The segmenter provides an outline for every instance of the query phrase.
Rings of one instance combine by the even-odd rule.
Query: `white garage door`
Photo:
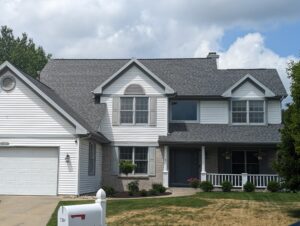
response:
[[[0,148],[0,194],[13,195],[57,195],[57,180],[58,158],[58,150],[55,148]]]

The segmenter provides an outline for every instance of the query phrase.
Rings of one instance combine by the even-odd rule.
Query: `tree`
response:
[[[287,110],[284,113],[284,126],[281,130],[281,142],[278,149],[277,153],[278,157],[274,164],[274,167],[278,173],[284,180],[286,184],[287,188],[293,191],[300,191],[300,61],[290,63],[288,70],[292,83],[291,88],[291,95],[293,99],[293,103],[289,105]]]
[[[8,61],[24,71],[26,73],[34,77],[38,77],[38,72],[42,70],[42,68],[46,65],[47,61],[51,58],[51,54],[46,54],[44,50],[41,46],[36,47],[36,46],[32,39],[28,38],[27,34],[23,33],[21,37],[15,38],[13,34],[13,30],[6,26],[2,26],[0,33],[0,63],[1,65],[4,61]]]

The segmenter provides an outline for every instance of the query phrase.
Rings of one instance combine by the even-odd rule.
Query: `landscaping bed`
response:
[[[112,196],[109,197],[114,198],[126,198],[126,199],[130,198],[134,198],[149,197],[154,197],[167,196],[172,194],[171,192],[167,192],[161,193],[155,195],[147,194],[147,196],[143,195],[143,196],[139,193],[137,193],[130,195],[129,192],[117,192]]]

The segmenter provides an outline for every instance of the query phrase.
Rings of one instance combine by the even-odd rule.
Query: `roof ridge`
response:
[[[198,57],[189,57],[175,58],[168,57],[170,58],[135,58],[133,59],[142,60],[185,60],[189,59],[194,60],[211,60],[211,58],[202,57],[204,58]],[[49,60],[88,60],[86,61],[93,60],[130,60],[134,58],[52,58]]]
[[[276,68],[229,68],[227,69],[219,69],[217,70],[225,71],[228,70],[226,71],[231,70],[276,70]]]

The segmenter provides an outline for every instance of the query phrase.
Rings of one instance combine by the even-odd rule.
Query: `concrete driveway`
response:
[[[60,199],[59,197],[45,196],[0,196],[0,225],[7,226],[45,226],[47,223],[56,206]]]

